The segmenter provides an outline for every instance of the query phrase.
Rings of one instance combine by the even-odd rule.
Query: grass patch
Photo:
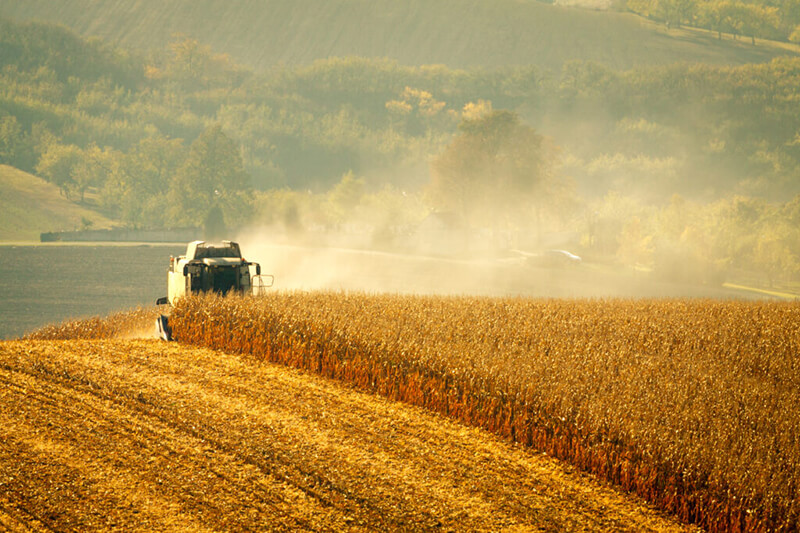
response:
[[[0,165],[0,237],[0,241],[39,241],[41,232],[73,230],[81,229],[88,222],[91,228],[96,229],[111,228],[113,221],[87,207],[73,203],[61,195],[58,187],[33,175],[6,165]]]

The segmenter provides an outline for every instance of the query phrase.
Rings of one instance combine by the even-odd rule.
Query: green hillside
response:
[[[113,43],[137,49],[163,48],[177,31],[192,36],[254,68],[266,68],[276,64],[293,65],[306,64],[321,58],[352,56],[390,58],[407,65],[442,64],[452,67],[530,65],[558,70],[565,61],[576,59],[596,61],[614,69],[685,62],[715,64],[761,63],[781,54],[798,55],[797,49],[716,38],[711,32],[667,29],[632,14],[594,11],[550,5],[530,0],[311,0],[293,3],[280,0],[245,0],[226,4],[211,0],[137,0],[53,1],[49,0],[0,0],[0,15],[19,20],[34,19],[62,23],[87,36],[98,36]]]
[[[308,65],[287,65],[259,72],[244,68],[203,42],[180,35],[163,48],[141,55],[51,23],[22,23],[0,17],[0,163],[43,177],[72,199],[86,198],[127,227],[229,226],[277,226],[277,232],[318,241],[344,228],[382,249],[415,246],[405,238],[430,210],[453,211],[475,229],[488,225],[521,243],[514,248],[543,247],[547,233],[573,239],[578,253],[656,272],[666,278],[717,283],[733,270],[767,272],[769,284],[794,281],[800,273],[800,106],[800,56],[744,65],[671,64],[616,70],[588,61],[568,61],[558,73],[531,66],[458,69],[441,66],[405,66],[387,58],[331,58]],[[76,209],[51,188],[50,198],[58,199],[54,223],[41,213],[43,203],[9,188],[2,222],[6,239],[35,238],[40,231],[102,225],[87,215],[62,217],[64,210]],[[495,191],[515,191],[511,210]],[[746,44],[743,49],[758,51],[765,47]]]
[[[79,229],[88,225],[95,229],[107,228],[111,227],[111,220],[86,207],[75,204],[61,196],[58,187],[37,177],[6,165],[0,165],[0,241],[38,241],[41,232]]]

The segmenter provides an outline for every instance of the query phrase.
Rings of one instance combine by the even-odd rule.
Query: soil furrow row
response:
[[[652,511],[561,466],[549,458],[509,445],[483,432],[424,411],[361,392],[312,375],[219,352],[151,341],[37,341],[0,343],[0,424],[6,437],[0,449],[0,484],[1,505],[20,523],[38,523],[23,509],[36,509],[49,529],[211,530],[252,529],[333,531],[350,530],[577,530],[662,531],[682,528]]]

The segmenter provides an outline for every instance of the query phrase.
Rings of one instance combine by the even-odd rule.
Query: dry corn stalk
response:
[[[285,293],[257,299],[210,296],[185,300],[176,308],[171,322],[177,340],[254,356],[320,373],[396,399],[420,405],[557,456],[640,495],[681,518],[715,531],[797,530],[800,469],[800,304],[687,300],[587,301],[398,296],[336,293]]]

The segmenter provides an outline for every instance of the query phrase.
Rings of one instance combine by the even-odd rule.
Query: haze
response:
[[[112,0],[84,4],[0,1],[0,44],[14,52],[2,57],[0,123],[1,240],[34,240],[40,232],[123,227],[136,231],[199,227],[207,239],[238,238],[246,255],[276,276],[276,288],[567,297],[638,296],[793,297],[800,285],[800,110],[796,104],[800,85],[800,21],[788,6],[754,6],[724,26],[706,2],[689,3],[687,12],[649,11],[634,1],[579,7],[512,1],[375,2],[340,0],[299,6],[275,1],[235,4],[143,1],[131,7]]]

